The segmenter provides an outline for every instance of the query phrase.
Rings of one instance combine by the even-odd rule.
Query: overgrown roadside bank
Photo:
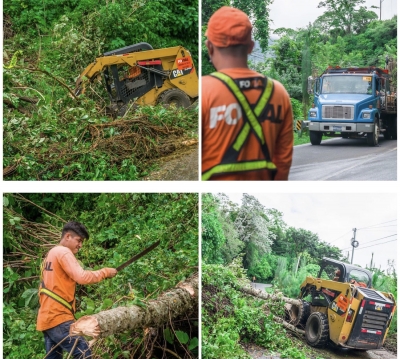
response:
[[[321,349],[312,348],[306,344],[304,337],[286,329],[277,322],[276,318],[285,319],[283,302],[264,300],[245,294],[241,288],[250,285],[247,274],[241,266],[239,258],[227,266],[203,264],[202,287],[202,318],[203,322],[202,333],[202,347],[203,357],[208,359],[221,358],[289,359],[338,359],[342,358],[355,359],[359,358],[370,359],[396,359],[395,347],[392,343],[397,341],[397,333],[390,335],[384,349],[364,351],[350,350],[331,346]]]
[[[3,54],[3,176],[4,180],[141,180],[162,166],[165,158],[173,154],[177,157],[186,155],[186,147],[192,147],[198,140],[198,111],[194,102],[191,110],[176,109],[174,105],[166,109],[162,105],[138,107],[127,104],[125,115],[112,118],[109,114],[111,88],[107,91],[104,86],[106,74],[100,74],[85,85],[86,91],[79,95],[75,90],[76,80],[86,67],[105,53],[134,44],[146,42],[155,49],[164,49],[181,45],[191,53],[194,67],[197,63],[197,2],[188,0],[184,3],[174,4],[164,0],[156,2],[144,1],[138,4],[123,0],[116,2],[94,2],[90,0],[70,3],[44,1],[39,4],[34,2],[5,4],[3,28],[4,35]],[[184,17],[184,22],[175,21]],[[158,97],[155,103],[163,102]]]

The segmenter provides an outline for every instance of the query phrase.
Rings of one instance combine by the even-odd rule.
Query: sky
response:
[[[255,197],[267,208],[274,208],[283,213],[283,220],[289,226],[305,229],[317,234],[321,240],[346,250],[342,252],[346,257],[349,251],[351,259],[351,246],[350,242],[353,235],[353,228],[357,228],[356,239],[359,243],[359,247],[354,250],[353,264],[357,264],[363,267],[370,263],[372,252],[374,253],[374,260],[375,266],[384,270],[388,269],[387,259],[395,260],[395,264],[397,268],[397,194],[320,194],[278,194],[270,193],[258,194],[247,192]],[[226,193],[232,201],[241,205],[242,193]]]
[[[317,7],[321,0],[309,0],[305,1],[291,0],[275,0],[270,6],[270,17],[273,22],[271,25],[272,30],[282,27],[292,28],[294,29],[307,26],[309,22],[313,23],[317,18],[319,16],[323,14],[324,10],[323,8],[318,9]],[[384,20],[392,18],[394,14],[397,14],[397,0],[384,0],[382,3],[382,20]],[[380,0],[368,0],[362,5],[367,7],[368,9],[376,12],[379,18],[379,9],[370,9],[371,6],[379,6]]]

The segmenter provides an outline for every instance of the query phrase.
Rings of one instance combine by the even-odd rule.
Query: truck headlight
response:
[[[365,112],[362,114],[362,118],[365,119],[370,119],[370,113]]]
[[[317,113],[315,112],[310,112],[309,115],[309,117],[313,117],[316,118],[317,117]]]

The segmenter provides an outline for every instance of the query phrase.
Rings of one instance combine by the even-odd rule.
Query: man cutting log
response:
[[[75,320],[74,314],[76,309],[75,298],[76,283],[83,285],[97,283],[106,278],[112,278],[117,274],[117,270],[113,268],[105,268],[95,271],[84,270],[75,257],[81,248],[85,239],[90,238],[87,229],[80,222],[70,221],[63,228],[60,243],[49,251],[42,265],[41,283],[39,288],[40,304],[37,321],[37,330],[43,332],[45,341],[46,359],[62,359],[64,350],[71,354],[74,359],[92,358],[91,352],[85,339],[80,336],[69,336],[69,330],[71,325]]]

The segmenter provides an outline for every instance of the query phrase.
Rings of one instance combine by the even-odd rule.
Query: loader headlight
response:
[[[362,114],[362,118],[365,119],[370,119],[370,113],[369,112],[365,112]]]
[[[309,116],[310,117],[316,118],[317,117],[317,113],[313,111],[310,111]]]

